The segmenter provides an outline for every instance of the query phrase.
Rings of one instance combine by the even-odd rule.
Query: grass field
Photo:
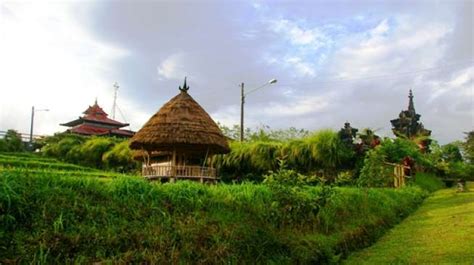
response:
[[[150,183],[137,176],[129,176],[80,167],[33,155],[21,154],[0,154],[0,263],[27,263],[50,264],[109,262],[114,263],[233,263],[320,264],[337,263],[351,251],[370,245],[388,229],[413,212],[429,193],[419,187],[408,187],[401,189],[380,188],[364,189],[352,187],[339,188],[323,187],[286,187],[247,183],[236,185],[221,184],[208,186],[197,183],[181,182],[174,184]],[[422,187],[436,188],[440,185],[427,175],[419,178]]]
[[[345,264],[470,264],[474,264],[474,182],[469,185],[470,192],[457,193],[455,189],[444,189],[436,192],[424,202],[417,211],[391,230],[374,245],[360,252],[353,254],[346,260]]]

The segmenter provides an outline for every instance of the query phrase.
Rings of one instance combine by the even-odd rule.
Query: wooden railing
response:
[[[216,169],[210,167],[190,166],[182,166],[160,165],[151,165],[149,166],[143,166],[142,171],[142,175],[149,178],[158,178],[162,177],[169,178],[195,178],[216,179]]]
[[[405,186],[405,181],[406,183],[405,177],[406,179],[405,171],[406,167],[408,169],[410,169],[410,167],[405,166],[402,164],[398,164],[385,162],[386,165],[389,165],[394,167],[394,175],[393,173],[394,181],[394,187],[397,188]]]

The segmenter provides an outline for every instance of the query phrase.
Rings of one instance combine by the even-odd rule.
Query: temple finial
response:
[[[97,105],[98,105],[97,101],[97,97],[96,96],[94,104]]]
[[[187,86],[186,81],[187,77],[184,78],[184,84],[182,88],[180,85],[179,90],[183,92],[187,92],[189,90],[189,86]]]
[[[408,111],[416,112],[415,111],[413,99],[414,98],[411,88],[409,91],[409,100]]]

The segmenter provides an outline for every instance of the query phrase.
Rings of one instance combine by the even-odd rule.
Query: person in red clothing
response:
[[[415,163],[413,159],[411,157],[407,156],[402,160],[402,164],[404,165],[404,172],[405,176],[411,178],[414,174],[414,167]]]

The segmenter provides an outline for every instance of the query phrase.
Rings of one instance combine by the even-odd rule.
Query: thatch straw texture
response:
[[[210,154],[227,153],[230,151],[227,140],[217,125],[201,106],[185,91],[181,91],[178,95],[173,98],[162,107],[157,113],[153,115],[143,127],[132,137],[130,145],[132,149],[152,151],[169,151],[175,149],[185,152],[209,152]]]

